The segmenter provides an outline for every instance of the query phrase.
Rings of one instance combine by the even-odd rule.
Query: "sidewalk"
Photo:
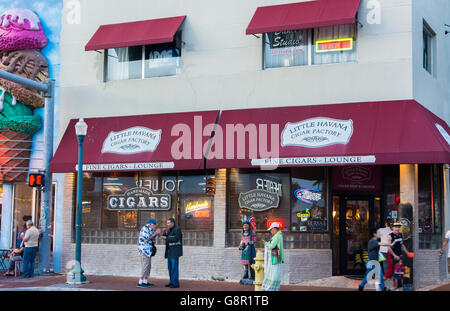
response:
[[[137,288],[137,277],[131,277],[101,276],[91,275],[87,275],[88,284],[80,285],[71,285],[65,284],[66,280],[66,275],[57,274],[50,276],[38,276],[28,279],[0,276],[0,291],[13,291],[22,290],[45,291],[132,291],[254,291],[254,286],[242,285],[236,282],[205,281],[189,280],[180,280],[180,288],[176,289],[171,289],[163,286],[168,283],[168,279],[153,279],[150,281],[156,285],[147,289]],[[342,276],[328,278],[295,285],[281,285],[281,291],[356,291],[360,281]],[[440,284],[421,289],[427,291],[435,291],[437,290],[450,291],[450,279]],[[370,290],[369,286],[366,290]]]

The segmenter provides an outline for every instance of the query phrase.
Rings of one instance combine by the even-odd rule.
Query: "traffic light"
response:
[[[28,185],[31,187],[38,187],[40,188],[44,186],[44,174],[30,174],[29,176],[29,180]]]

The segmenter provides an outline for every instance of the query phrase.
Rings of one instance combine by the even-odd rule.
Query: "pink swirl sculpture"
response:
[[[8,10],[1,15],[0,20],[0,50],[4,51],[21,50],[39,50],[45,47],[48,42],[38,16],[33,11],[26,9],[17,8]]]

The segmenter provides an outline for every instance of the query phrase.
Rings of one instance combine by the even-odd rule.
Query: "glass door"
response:
[[[340,215],[339,219],[340,229],[340,260],[341,274],[350,275],[362,275],[365,271],[365,263],[368,257],[367,246],[370,236],[371,229],[380,224],[381,214],[380,207],[381,203],[381,198],[372,196],[362,197],[346,197],[342,196],[340,203]]]

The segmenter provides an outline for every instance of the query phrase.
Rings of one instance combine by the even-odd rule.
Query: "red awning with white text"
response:
[[[207,159],[207,168],[241,168],[314,166],[411,164],[441,164],[450,163],[450,129],[446,122],[436,116],[414,100],[374,102],[288,107],[281,107],[222,111]]]
[[[88,130],[83,145],[83,171],[102,172],[165,170],[192,170],[204,168],[203,149],[211,135],[203,135],[203,128],[209,124],[213,127],[217,119],[218,111],[195,112],[159,114],[84,119],[88,126]],[[76,118],[70,121],[51,163],[50,168],[53,173],[65,173],[77,171],[78,153],[78,144],[75,130]]]

